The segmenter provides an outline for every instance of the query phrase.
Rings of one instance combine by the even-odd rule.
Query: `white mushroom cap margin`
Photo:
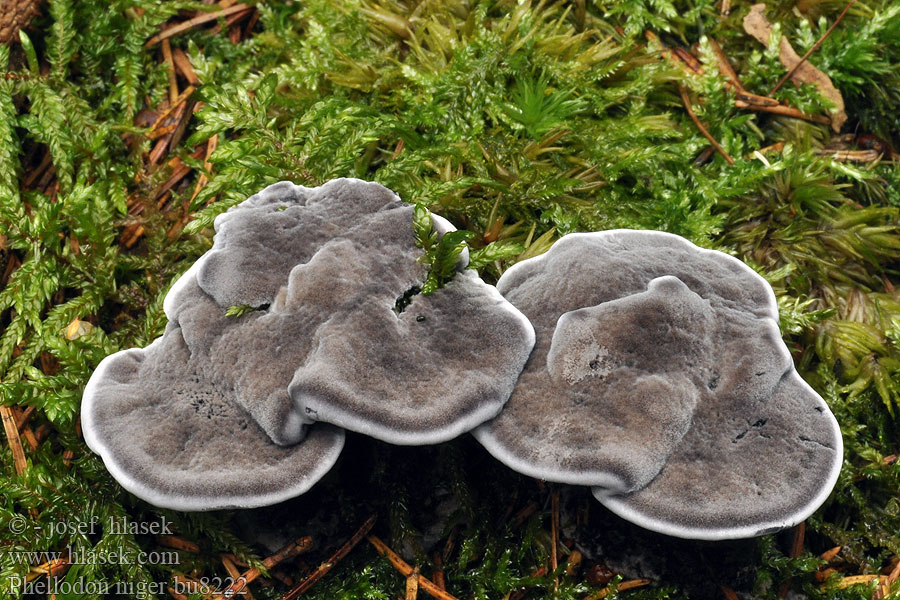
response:
[[[773,292],[764,279],[737,259],[716,251],[700,249],[680,237],[661,232],[616,230],[564,236],[549,252],[511,267],[498,282],[498,289],[533,321],[537,335],[536,347],[507,406],[497,418],[472,432],[493,455],[514,469],[546,480],[598,486],[594,494],[614,511],[647,528],[684,538],[715,539],[760,535],[802,521],[824,501],[836,481],[842,459],[840,429],[824,402],[797,374],[777,329],[778,311]],[[675,276],[712,308],[718,319],[709,360],[675,370],[693,377],[701,397],[691,415],[691,426],[674,445],[659,443],[678,431],[663,424],[663,431],[629,429],[652,404],[637,402],[627,383],[628,369],[674,381],[676,375],[662,363],[659,368],[646,365],[654,343],[632,326],[632,339],[619,339],[618,357],[590,357],[574,343],[575,353],[601,367],[605,360],[623,362],[604,377],[566,382],[550,376],[547,362],[557,325],[568,312],[607,305],[611,308],[598,314],[610,319],[620,307],[623,319],[635,317],[640,325],[677,335],[678,329],[650,303],[648,283],[667,276]],[[615,440],[645,434],[646,446],[637,454],[617,447]],[[613,341],[622,325],[612,320],[598,324],[596,335]],[[668,393],[656,399],[665,407],[672,401]],[[606,382],[615,383],[620,380],[613,394]],[[662,465],[654,478],[654,464]]]

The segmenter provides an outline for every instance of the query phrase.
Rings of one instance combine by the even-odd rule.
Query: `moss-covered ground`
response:
[[[749,597],[870,598],[900,594],[900,465],[900,294],[897,290],[900,249],[900,168],[891,149],[900,149],[900,1],[857,0],[839,21],[844,4],[830,0],[772,1],[765,10],[773,29],[766,46],[744,30],[745,0],[520,0],[314,0],[250,3],[48,0],[24,36],[0,47],[0,401],[10,427],[0,446],[0,599],[23,597],[20,581],[46,582],[48,570],[68,584],[55,598],[167,597],[187,577],[220,586],[231,563],[243,572],[274,552],[263,541],[312,536],[314,549],[274,567],[249,586],[255,599],[280,599],[375,514],[374,533],[431,579],[439,561],[449,593],[460,599]],[[81,439],[78,416],[82,388],[101,358],[117,350],[150,343],[166,326],[161,301],[173,279],[210,246],[214,217],[268,184],[284,179],[312,186],[341,175],[378,181],[472,232],[484,279],[493,280],[514,261],[538,254],[567,232],[625,227],[661,229],[736,255],[768,277],[780,301],[782,332],[804,377],[825,397],[841,424],[845,443],[844,469],[832,496],[800,529],[735,543],[694,543],[650,534],[610,516],[584,489],[543,484],[504,469],[468,437],[435,447],[398,449],[352,435],[339,465],[311,493],[286,505],[259,511],[188,514],[156,509],[122,491]],[[406,594],[406,578],[364,540],[303,595],[312,598],[397,598]],[[787,72],[777,49],[782,34],[801,56],[838,23],[809,58],[842,95],[848,120],[836,131],[837,107],[821,83],[775,86]],[[58,563],[24,551],[66,552],[103,554],[172,551],[176,560]],[[79,524],[156,522],[165,517],[175,538]]]

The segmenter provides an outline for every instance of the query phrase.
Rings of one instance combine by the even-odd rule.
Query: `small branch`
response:
[[[145,45],[145,47],[151,47],[164,40],[189,30],[199,25],[219,19],[252,8],[246,4],[237,4],[220,11],[202,14],[191,19],[169,28],[152,37]]]
[[[214,134],[207,142],[204,166],[204,171],[199,176],[193,192],[189,201],[189,205],[193,203],[194,200],[209,180],[207,173],[212,171],[212,163],[208,160],[217,147],[218,143],[218,134]]]
[[[241,573],[237,566],[226,557],[221,557],[221,561],[226,571],[232,579],[232,581],[239,579],[241,575]],[[255,600],[255,599],[252,593],[249,589],[244,589],[241,593],[246,596],[246,600]]]
[[[652,582],[648,579],[637,579],[633,580],[623,581],[616,586],[617,593],[619,592],[648,585]],[[588,596],[583,600],[599,600],[605,598],[608,594],[608,587],[594,594]]]
[[[418,573],[415,568],[412,573],[407,577],[406,582],[406,589],[405,600],[416,600],[418,593]]]
[[[805,520],[794,527],[792,544],[789,556],[792,558],[797,558],[801,556],[805,537]]]
[[[398,555],[389,548],[385,543],[375,536],[368,534],[367,539],[376,549],[382,556],[386,557],[391,564],[405,577],[409,577],[416,571]],[[458,600],[453,596],[439,588],[431,580],[417,573],[417,580],[418,587],[437,600]]]
[[[199,554],[201,550],[199,546],[196,544],[178,536],[172,535],[161,535],[156,539],[160,545],[195,554]]]
[[[162,48],[163,59],[167,66],[167,73],[169,84],[169,94],[170,102],[174,105],[179,95],[175,65],[173,59],[171,46],[169,40],[166,39],[162,41],[161,49]]]
[[[446,591],[446,585],[444,572],[442,566],[443,561],[439,552],[434,552],[433,556],[434,570],[433,568],[432,578],[436,586],[440,589]]]
[[[20,475],[24,473],[27,468],[27,462],[17,427],[15,418],[10,408],[6,406],[0,406],[0,414],[12,454],[16,472]]]
[[[21,432],[24,426],[36,410],[34,406],[29,406],[19,413],[16,418],[16,424],[17,430]]]
[[[690,101],[686,89],[680,86],[679,87],[679,91],[685,107],[690,117],[702,134],[725,159],[730,165],[735,165],[734,161],[703,125],[692,110]]]
[[[163,122],[171,116],[173,111],[176,111],[182,104],[196,89],[193,85],[189,85],[187,88],[173,98],[168,108],[156,118],[148,133],[151,140],[162,135],[154,133],[161,129]]]
[[[172,51],[173,60],[176,67],[181,74],[188,82],[192,86],[198,86],[200,82],[193,69],[187,56],[181,48],[174,48]]]
[[[708,38],[710,46],[716,56],[719,71],[724,75],[735,89],[741,92],[746,91],[724,52],[718,43],[713,38]]]
[[[875,150],[835,150],[822,149],[815,153],[820,156],[828,156],[838,162],[849,162],[864,163],[873,162],[883,157],[883,154]]]
[[[270,569],[282,562],[292,558],[309,550],[312,546],[312,538],[308,536],[304,536],[290,543],[263,561],[263,565],[266,569]],[[251,582],[257,579],[261,574],[258,568],[251,568],[245,572],[239,577],[227,588],[220,595],[216,596],[214,600],[221,600],[232,599],[239,594],[243,592]]]
[[[739,90],[736,94],[735,105],[738,108],[773,113],[827,125],[831,123],[830,119],[821,115],[808,115],[795,108],[784,105],[778,101],[767,96],[762,96]]]
[[[340,562],[371,530],[376,520],[376,516],[372,514],[344,545],[335,552],[328,560],[323,563],[311,574],[284,595],[281,600],[294,600],[298,597],[303,594]]]
[[[551,572],[555,573],[558,567],[559,517],[559,489],[554,489],[551,494],[551,542],[550,565]],[[558,577],[554,582],[554,589],[558,588]]]
[[[799,67],[807,60],[810,55],[818,49],[821,45],[831,34],[844,17],[850,8],[857,0],[850,0],[833,24],[829,28],[819,39],[800,59],[778,82],[768,94],[770,96],[777,92],[780,88],[788,79],[792,77]]]

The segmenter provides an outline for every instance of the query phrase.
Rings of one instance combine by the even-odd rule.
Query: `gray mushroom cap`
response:
[[[144,349],[130,349],[107,356],[94,372],[84,392],[81,415],[85,440],[92,450],[101,455],[108,470],[125,489],[156,506],[180,510],[205,510],[255,507],[273,504],[304,493],[333,466],[344,444],[344,431],[325,424],[312,427],[303,442],[286,448],[273,443],[252,418],[206,375],[205,365],[190,354],[178,326],[170,323],[164,335]]]
[[[534,343],[532,325],[491,286],[486,285],[472,272],[464,270],[468,253],[460,255],[460,271],[448,285],[427,296],[413,294],[405,311],[395,311],[398,299],[422,286],[427,274],[412,228],[413,207],[400,203],[388,203],[372,213],[357,215],[356,222],[309,252],[289,272],[279,291],[265,291],[252,298],[267,300],[268,308],[236,318],[226,318],[215,296],[249,299],[230,289],[243,284],[238,277],[225,277],[227,285],[203,279],[216,256],[243,265],[245,254],[294,243],[280,233],[288,230],[304,241],[300,224],[283,225],[285,211],[261,211],[255,197],[249,201],[249,214],[242,217],[243,204],[233,209],[228,224],[239,222],[257,234],[249,248],[241,246],[244,238],[229,234],[196,269],[197,283],[178,286],[166,313],[183,327],[188,345],[207,356],[216,380],[234,389],[236,397],[277,443],[292,443],[304,433],[296,424],[325,421],[396,444],[431,444],[448,440],[497,415],[508,397]],[[329,198],[316,192],[317,209],[326,215],[328,203],[336,203],[342,215],[352,198],[342,193]],[[373,184],[342,180],[368,194]],[[439,233],[453,229],[444,219],[434,218]],[[305,213],[297,212],[292,217],[302,222]],[[336,189],[333,181],[322,188]]]
[[[338,180],[312,190],[289,184],[274,184],[217,219],[215,246],[174,285],[163,306],[168,318],[180,327],[189,350],[206,364],[209,375],[246,410],[275,443],[287,445],[302,440],[307,425],[322,420],[396,444],[428,444],[449,440],[496,415],[507,399],[534,343],[532,324],[495,290],[465,268],[468,252],[460,254],[459,272],[449,285],[428,296],[412,295],[407,309],[397,312],[397,300],[421,287],[427,275],[412,227],[413,209],[380,185],[353,180]],[[237,301],[264,303],[262,309],[237,317],[225,317],[226,306]],[[255,283],[256,272],[238,274],[234,265],[285,272],[277,290],[269,271]],[[453,226],[435,215],[435,230],[446,233]],[[341,224],[326,240],[321,228],[325,222]],[[266,268],[257,255],[267,256],[272,263]]]
[[[537,338],[534,350],[506,407],[498,417],[473,432],[489,451],[512,468],[546,480],[596,486],[595,496],[617,513],[645,527],[680,537],[715,539],[752,536],[799,522],[821,504],[835,483],[842,457],[840,431],[824,401],[801,380],[779,335],[775,297],[767,283],[746,265],[723,253],[700,249],[682,238],[661,232],[619,230],[565,236],[545,255],[514,265],[498,281],[498,290],[533,322]]]
[[[315,188],[308,188],[285,181],[273,184],[217,217],[214,224],[216,231],[213,248],[205,256],[197,275],[200,286],[221,306],[249,305],[254,307],[271,303],[295,266],[307,262],[318,249],[333,238],[349,236],[354,228],[366,222],[369,215],[405,205],[395,193],[380,184],[342,177]]]

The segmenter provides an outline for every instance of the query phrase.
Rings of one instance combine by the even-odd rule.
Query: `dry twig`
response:
[[[648,585],[652,582],[648,579],[635,579],[633,580],[623,581],[616,586],[616,590],[619,592]],[[585,597],[584,600],[600,600],[604,598],[608,595],[608,587],[595,593]]]
[[[263,565],[266,569],[270,569],[282,562],[292,558],[309,550],[312,546],[312,538],[308,536],[304,536],[285,546],[277,552],[264,560]],[[246,589],[249,584],[260,576],[260,571],[256,568],[252,568],[246,571],[218,596],[213,600],[221,600],[232,599]]]
[[[145,47],[151,47],[165,39],[167,39],[191,29],[199,25],[213,21],[239,12],[246,11],[251,6],[244,4],[236,4],[222,10],[214,12],[201,14],[193,18],[172,27],[168,28],[151,38],[145,45]]]
[[[371,530],[376,520],[376,516],[372,514],[344,545],[340,548],[326,561],[321,564],[316,570],[283,596],[281,600],[293,600],[303,594],[340,562]]]
[[[808,59],[810,55],[818,49],[821,45],[831,34],[844,17],[850,8],[857,0],[850,0],[833,24],[829,28],[817,41],[800,59],[777,83],[769,93],[770,96],[777,92],[786,81],[793,76],[799,67]]]
[[[27,462],[24,451],[16,424],[16,420],[9,406],[0,406],[0,414],[12,454],[16,472],[20,475],[27,469]]]
[[[734,161],[719,143],[714,138],[700,121],[692,110],[691,103],[685,88],[679,86],[679,91],[685,107],[688,114],[701,133],[724,158],[730,165],[734,165]]]
[[[398,555],[394,552],[380,539],[372,535],[368,535],[367,538],[380,554],[386,557],[391,564],[405,577],[410,577],[416,570],[408,564]],[[429,579],[417,573],[417,586],[437,600],[458,600],[453,596],[439,588]]]
[[[186,552],[196,554],[200,553],[200,547],[196,544],[178,536],[172,535],[160,535],[157,539],[160,545],[172,548]]]

